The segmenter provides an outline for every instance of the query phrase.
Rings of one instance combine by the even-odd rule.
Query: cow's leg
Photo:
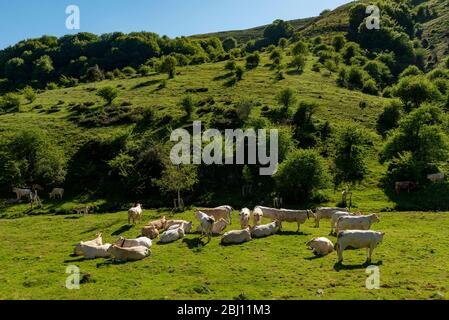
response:
[[[295,232],[299,233],[300,229],[300,224],[301,223],[297,222],[297,231]]]
[[[338,259],[338,263],[342,263],[343,261],[343,253],[344,249],[341,245],[337,244],[337,249]]]
[[[370,263],[372,259],[372,255],[374,248],[375,247],[371,246],[368,248],[368,257],[367,262]]]
[[[318,228],[319,228],[320,219],[321,218],[317,216],[315,219],[315,227]]]

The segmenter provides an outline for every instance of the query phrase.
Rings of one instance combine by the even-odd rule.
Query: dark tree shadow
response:
[[[158,79],[154,79],[152,80],[146,81],[138,84],[131,88],[133,89],[137,89],[153,85],[160,83],[163,80]]]
[[[134,262],[136,261],[117,261],[111,258],[108,259],[104,260],[104,262],[100,262],[96,264],[97,269],[98,268],[105,267],[112,265],[121,265]]]
[[[118,229],[111,234],[111,236],[115,236],[123,234],[125,232],[130,230],[133,226],[131,225],[124,225]]]
[[[214,81],[224,80],[230,78],[232,75],[233,77],[233,72],[230,72],[223,75],[220,75],[213,78]]]
[[[382,260],[381,260],[376,263],[366,261],[365,263],[356,265],[345,265],[342,263],[335,263],[334,266],[334,270],[338,271],[343,270],[349,270],[366,269],[369,265],[379,266],[383,264]]]
[[[289,75],[299,75],[303,74],[303,71],[295,69],[291,70],[286,71],[286,74]]]
[[[304,235],[308,236],[306,235],[312,235],[309,233],[305,233],[302,231],[297,232],[295,231],[278,231],[277,235],[289,236],[293,236]]]
[[[75,259],[70,259],[64,260],[64,263],[70,263],[81,262],[86,260],[85,258],[81,256],[81,257],[73,255],[72,253],[70,256],[71,257],[78,257]]]
[[[238,81],[236,81],[238,80],[234,77],[230,79],[224,83],[224,86],[227,87],[232,87],[236,85]]]
[[[325,257],[325,256],[318,255],[314,254],[314,256],[304,258],[304,260],[312,261],[317,259],[321,259]]]
[[[182,242],[186,244],[188,248],[192,250],[194,249],[198,249],[208,244],[210,242],[202,242],[204,241],[200,238],[194,238],[192,239],[184,238]]]

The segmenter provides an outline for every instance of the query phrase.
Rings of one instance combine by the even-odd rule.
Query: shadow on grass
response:
[[[81,262],[87,260],[83,257],[76,256],[72,254],[69,256],[74,258],[75,259],[70,259],[64,260],[64,263],[72,263]]]
[[[317,259],[321,259],[325,257],[326,256],[319,255],[315,255],[313,256],[304,258],[304,260],[312,261]]]
[[[123,234],[125,232],[130,230],[133,226],[131,225],[124,225],[118,229],[111,234],[111,236],[117,236]]]
[[[374,266],[379,266],[383,264],[383,262],[381,261],[379,261],[376,263],[366,261],[365,263],[356,265],[345,265],[342,263],[335,263],[334,268],[337,272],[341,270],[350,270],[365,269],[369,266],[373,265]]]
[[[191,239],[185,238],[183,239],[183,243],[185,243],[189,249],[193,250],[197,250],[200,249],[209,243],[210,242],[202,242],[204,241],[200,238],[195,238]]]
[[[220,75],[213,78],[214,81],[224,80],[229,78],[233,76],[234,73],[232,72],[230,72],[223,75]]]
[[[295,231],[280,231],[276,234],[280,235],[289,236],[294,236],[303,235],[307,236],[312,234],[309,233],[305,233],[302,231],[297,232]]]
[[[157,79],[153,79],[155,80],[151,80],[143,82],[138,84],[131,88],[133,89],[137,89],[153,85],[160,83],[163,80]]]
[[[121,265],[134,262],[136,261],[117,261],[111,258],[104,261],[105,262],[100,262],[96,264],[97,269],[98,268],[105,267],[112,265]]]

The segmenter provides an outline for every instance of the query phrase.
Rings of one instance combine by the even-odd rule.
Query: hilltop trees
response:
[[[264,38],[267,39],[270,44],[278,44],[280,39],[283,38],[289,38],[293,35],[294,31],[294,30],[290,23],[279,19],[275,20],[272,24],[267,26],[264,31]]]
[[[222,43],[223,49],[227,52],[235,48],[237,48],[238,44],[237,40],[236,39],[232,37],[227,37],[229,38],[224,39]]]

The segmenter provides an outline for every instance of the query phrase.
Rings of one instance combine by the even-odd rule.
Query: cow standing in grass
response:
[[[140,224],[142,216],[142,208],[141,204],[137,203],[133,208],[129,209],[128,214],[128,226],[130,223],[131,219],[133,220],[133,224],[136,224],[137,219],[138,220]]]

